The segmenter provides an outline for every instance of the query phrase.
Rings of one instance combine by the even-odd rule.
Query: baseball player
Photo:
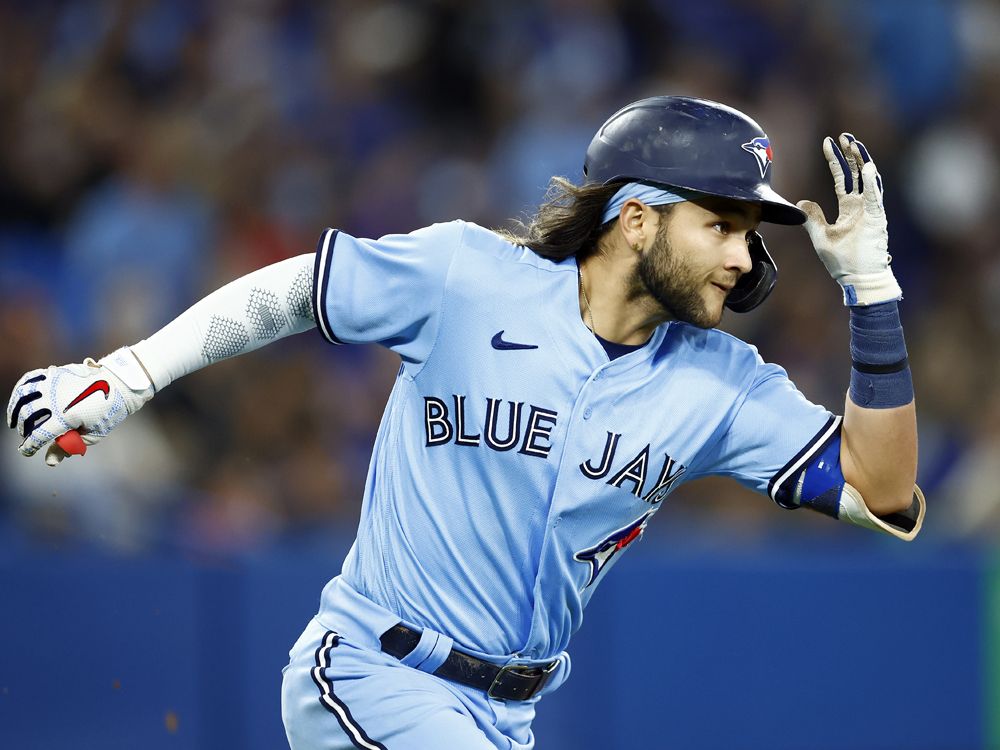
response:
[[[373,447],[357,538],[339,574],[323,589],[319,611],[291,649],[282,692],[283,719],[292,749],[532,748],[535,704],[569,676],[568,645],[598,584],[680,483],[708,475],[728,475],[788,508],[804,507],[910,541],[921,528],[925,505],[915,480],[916,434],[913,392],[897,305],[902,293],[891,270],[880,174],[863,144],[847,134],[823,142],[840,208],[833,225],[811,201],[792,205],[771,188],[772,148],[762,128],[745,114],[718,103],[684,97],[655,97],[630,104],[604,122],[587,150],[582,185],[554,178],[551,194],[520,238],[458,220],[371,241],[327,228],[313,254],[288,259],[245,276],[207,296],[151,337],[94,361],[30,371],[16,384],[6,414],[26,457],[42,451],[50,466],[95,444],[171,382],[193,370],[315,326],[331,345],[378,341],[403,360]],[[726,307],[741,313],[762,304],[776,282],[776,268],[757,231],[759,223],[803,224],[850,310],[852,382],[841,417],[805,399],[780,367],[763,362],[753,347],[716,329]]]

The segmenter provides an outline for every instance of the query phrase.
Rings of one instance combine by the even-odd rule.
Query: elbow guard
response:
[[[903,512],[877,516],[870,511],[859,491],[844,480],[840,463],[841,440],[838,428],[817,449],[798,459],[801,467],[788,473],[784,470],[785,479],[774,489],[772,496],[777,504],[785,508],[805,507],[840,520],[889,534],[905,541],[910,541],[916,537],[922,526],[926,505],[922,491],[915,484],[912,505]]]
[[[914,484],[913,499],[910,507],[903,512],[877,516],[871,513],[859,492],[852,486],[845,482],[840,494],[838,518],[849,521],[856,525],[885,532],[905,541],[913,540],[921,529],[925,512],[925,498],[920,488]]]

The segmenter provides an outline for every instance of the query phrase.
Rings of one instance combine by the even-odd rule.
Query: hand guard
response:
[[[869,305],[901,299],[902,292],[889,266],[887,218],[884,210],[882,181],[875,165],[863,144],[848,133],[840,135],[840,149],[831,138],[824,139],[823,148],[834,182],[839,214],[835,225],[828,224],[821,208],[812,201],[800,201],[797,205],[807,216],[805,227],[818,255],[831,275],[843,288],[845,305]]]
[[[69,455],[52,441],[70,430],[77,430],[86,446],[96,444],[128,416],[136,412],[154,393],[153,385],[131,350],[125,347],[97,361],[89,358],[83,363],[34,370],[25,374],[14,389],[7,407],[7,424],[24,438],[18,450],[26,457],[32,456],[40,449],[46,446],[45,462],[53,467]]]

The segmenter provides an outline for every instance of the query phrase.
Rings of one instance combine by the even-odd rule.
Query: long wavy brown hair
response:
[[[513,230],[495,230],[505,239],[513,243],[525,246],[542,256],[557,261],[576,255],[579,260],[596,252],[599,240],[612,222],[602,223],[602,216],[606,205],[625,181],[618,181],[608,184],[585,184],[580,187],[564,177],[555,176],[551,180],[542,203],[526,224],[517,219]]]
[[[623,184],[630,181],[625,179],[606,184],[591,184],[577,185],[564,177],[554,176],[551,180],[542,203],[527,223],[514,219],[514,230],[498,229],[494,230],[505,239],[515,244],[526,246],[542,257],[558,261],[573,256],[582,261],[599,250],[599,241],[615,221],[602,222],[605,206]],[[673,205],[653,206],[662,216],[672,211]]]

